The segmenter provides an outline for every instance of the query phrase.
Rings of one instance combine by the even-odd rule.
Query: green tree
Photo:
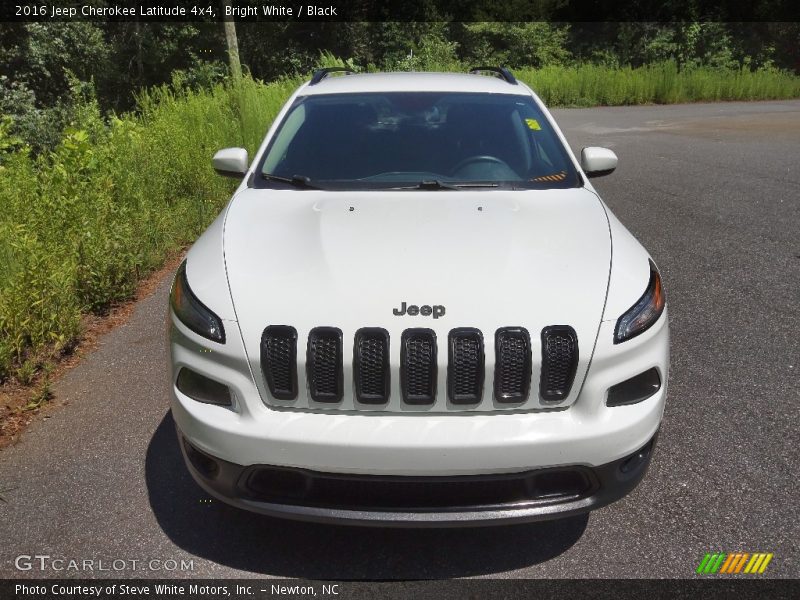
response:
[[[108,70],[109,49],[100,26],[89,22],[36,22],[6,29],[0,39],[0,73],[15,82],[22,82],[33,92],[36,100],[40,106],[52,106],[62,99],[69,91],[69,73],[86,82]]]
[[[514,22],[510,23],[490,22],[476,22],[464,24],[461,36],[461,58],[471,64],[505,65],[511,67],[558,65],[568,62],[572,56],[567,46],[569,26],[544,22]]]

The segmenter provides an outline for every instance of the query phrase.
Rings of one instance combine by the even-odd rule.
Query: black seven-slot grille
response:
[[[437,347],[435,331],[429,329],[408,329],[403,332],[401,340],[401,383],[403,398],[406,403],[420,405],[433,404],[436,396],[437,376]]]
[[[276,399],[285,400],[294,400],[297,395],[297,374],[296,370],[297,332],[292,326],[274,325],[266,328],[262,334],[261,345],[261,364],[264,376],[271,393]]]
[[[448,387],[448,397],[453,404],[473,404],[479,402],[482,396],[484,373],[484,359],[483,338],[481,333],[478,329],[470,328],[451,329],[449,336]]]
[[[509,403],[521,403],[527,401],[530,389],[531,369],[531,354],[530,337],[527,329],[514,327],[507,327],[496,330],[495,339],[495,347],[496,357],[495,366],[494,389],[495,398],[498,402]]]
[[[541,334],[542,348],[542,361],[540,385],[540,395],[543,400],[552,401],[561,401],[568,396],[572,386],[578,362],[578,345],[576,332],[572,327],[561,325],[544,327]]]
[[[530,335],[526,329],[519,327],[505,327],[496,330],[495,337],[494,397],[497,403],[522,404],[529,400],[532,368],[532,353]],[[402,333],[400,355],[400,385],[404,403],[412,405],[431,405],[435,403],[437,391],[437,338],[432,329],[407,329]],[[484,346],[482,332],[473,328],[460,328],[449,331],[448,343],[447,398],[454,405],[478,404],[482,401],[484,378]],[[362,328],[356,332],[353,349],[353,382],[357,401],[364,404],[387,404],[390,393],[390,336],[384,328]],[[341,330],[333,327],[317,327],[309,331],[306,364],[309,394],[315,402],[337,403],[343,400],[343,343]],[[578,362],[578,341],[575,329],[564,325],[547,326],[541,331],[542,355],[539,397],[544,401],[559,402],[568,397],[573,384]],[[277,400],[296,400],[298,391],[297,374],[297,332],[292,326],[272,325],[264,330],[261,341],[261,367],[271,395]]]
[[[343,395],[342,333],[340,329],[331,327],[318,327],[311,330],[308,340],[307,353],[307,375],[311,399],[317,402],[340,402]]]
[[[354,347],[354,380],[356,397],[359,402],[371,404],[382,404],[387,402],[389,398],[390,380],[389,347],[389,334],[385,329],[375,328],[364,328],[356,331]]]

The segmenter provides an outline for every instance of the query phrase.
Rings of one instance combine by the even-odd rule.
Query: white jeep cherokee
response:
[[[217,171],[243,180],[225,209],[191,249],[175,278],[171,295],[170,331],[172,411],[189,471],[208,493],[235,506],[275,516],[376,525],[477,525],[546,519],[585,512],[623,497],[641,480],[648,466],[664,408],[668,370],[668,332],[665,297],[658,271],[646,252],[603,203],[587,178],[612,172],[618,160],[611,150],[585,147],[578,162],[550,114],[533,91],[503,68],[482,68],[469,74],[397,73],[331,75],[323,69],[293,94],[274,122],[251,165],[244,149],[223,149],[212,160]]]

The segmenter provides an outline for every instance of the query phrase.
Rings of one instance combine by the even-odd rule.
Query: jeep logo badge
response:
[[[419,315],[424,316],[433,316],[434,319],[444,316],[446,311],[444,305],[424,305],[420,306],[414,305],[408,305],[404,300],[399,308],[394,308],[392,313],[396,316],[402,316],[407,314],[410,316],[415,316]]]

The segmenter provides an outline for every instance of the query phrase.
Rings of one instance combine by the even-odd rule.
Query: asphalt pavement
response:
[[[181,461],[166,393],[165,319],[169,278],[137,306],[130,320],[102,338],[97,349],[55,384],[56,401],[69,403],[31,426],[19,443],[0,455],[0,577],[179,577],[183,576],[224,577],[274,576],[330,579],[490,577],[691,577],[705,551],[773,552],[774,557],[763,577],[799,577],[800,381],[800,101],[554,110],[575,152],[588,145],[611,147],[621,159],[616,173],[594,181],[606,203],[652,254],[662,271],[670,310],[672,368],[667,409],[652,466],[643,483],[627,498],[583,517],[539,524],[458,530],[408,530],[353,528],[282,521],[239,511],[211,500],[191,480]],[[18,555],[47,555],[52,558],[21,562],[17,569]],[[80,571],[52,560],[78,560]]]

